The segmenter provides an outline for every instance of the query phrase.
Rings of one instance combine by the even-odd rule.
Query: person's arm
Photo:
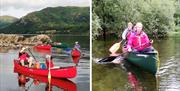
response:
[[[144,31],[144,35],[143,35],[145,39],[146,44],[147,43],[151,42],[150,41],[146,33]]]
[[[128,52],[131,52],[132,50],[132,45],[133,37],[130,37],[127,44],[127,48]]]
[[[30,56],[26,51],[26,57],[28,57],[29,59]]]
[[[19,52],[19,57],[23,54]]]
[[[122,34],[122,39],[125,40],[126,40],[127,32],[128,34],[128,29],[125,29]]]
[[[143,37],[144,39],[146,44],[145,45],[144,44],[145,48],[151,46],[151,43],[149,39],[147,34],[145,32],[143,33]]]

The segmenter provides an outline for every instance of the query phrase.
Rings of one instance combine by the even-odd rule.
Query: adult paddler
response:
[[[19,52],[19,60],[22,66],[24,66],[28,65],[28,67],[31,67],[33,63],[34,58],[33,60],[33,58],[29,56],[28,52],[24,51],[28,48],[26,47],[21,47],[20,51]]]
[[[128,41],[127,47],[127,51],[129,52],[133,51],[134,52],[144,52],[151,51],[153,49],[151,45],[153,42],[154,41],[150,41],[147,35],[143,30],[143,24],[141,22],[137,22],[139,23],[136,23],[136,34],[135,32],[134,36],[131,36]]]

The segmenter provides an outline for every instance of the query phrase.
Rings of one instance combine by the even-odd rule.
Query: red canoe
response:
[[[14,60],[14,72],[20,73],[26,75],[32,75],[45,76],[47,77],[48,75],[48,71],[49,73],[48,69],[42,69],[30,68],[22,66],[19,64],[18,60]],[[76,76],[77,72],[77,70],[75,66],[70,66],[72,67],[65,67],[61,68],[51,69],[51,77],[60,78],[74,78]]]
[[[34,46],[34,48],[39,49],[50,50],[52,46],[50,45],[36,45],[38,46]]]
[[[71,52],[72,57],[80,57],[81,56],[81,52],[79,50],[75,49],[74,48]]]
[[[77,91],[77,87],[75,83],[70,80],[66,79],[51,78],[51,86],[56,86],[62,89],[62,90],[71,91]],[[48,78],[43,76],[29,75],[26,76],[29,77],[33,79],[37,80],[41,82],[47,83],[48,85]]]

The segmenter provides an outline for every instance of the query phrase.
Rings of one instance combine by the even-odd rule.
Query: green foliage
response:
[[[175,5],[174,7],[175,2],[171,0],[130,0],[132,1],[126,0],[93,0],[93,9],[101,21],[101,25],[103,32],[104,30],[107,32],[118,32],[120,35],[122,32],[126,27],[128,22],[133,22],[134,24],[137,22],[142,22],[144,26],[144,30],[149,34],[151,34],[154,32],[155,32],[163,37],[167,35],[167,31],[171,31],[174,30],[175,24],[174,25],[174,21]]]
[[[176,5],[176,11],[174,15],[175,21],[176,26],[179,27],[180,27],[180,0],[176,0],[175,7]]]
[[[18,20],[19,19],[11,16],[0,16],[0,28],[4,28],[8,26]]]
[[[97,17],[96,13],[93,12],[92,15],[92,27],[93,25],[92,30],[93,30],[92,33],[92,38],[94,39],[98,38],[96,37],[99,36],[101,32],[102,29],[100,24],[100,20],[98,16]]]
[[[39,33],[39,31],[44,31],[45,34],[46,32],[47,31],[52,30],[56,30],[58,34],[59,33],[74,33],[78,34],[80,32],[84,32],[88,34],[89,32],[89,12],[89,7],[57,7],[53,8],[49,7],[44,9],[43,10],[30,13],[27,15],[23,17],[18,21],[3,29],[1,29],[3,33]]]

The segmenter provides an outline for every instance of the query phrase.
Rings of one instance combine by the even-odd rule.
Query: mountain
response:
[[[11,16],[0,16],[0,29],[3,28],[4,28],[17,21],[18,19],[18,18]]]
[[[79,34],[86,33],[84,34],[89,34],[89,32],[90,12],[89,7],[47,7],[47,8],[27,14],[27,15],[21,18],[17,21],[13,23],[7,27],[0,29],[0,32],[3,33],[18,33],[22,34],[35,33],[52,33],[50,32],[61,34],[75,34],[73,33]]]

